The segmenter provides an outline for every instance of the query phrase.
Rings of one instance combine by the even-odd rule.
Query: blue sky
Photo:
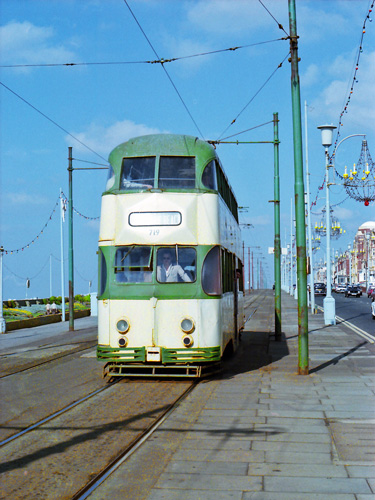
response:
[[[58,211],[51,215],[59,196],[60,187],[68,195],[67,148],[73,146],[73,158],[103,164],[113,147],[133,136],[159,132],[183,133],[211,139],[237,134],[272,120],[273,112],[279,112],[281,196],[281,245],[290,240],[290,209],[294,191],[294,172],[290,78],[290,65],[286,59],[280,69],[275,70],[289,53],[289,42],[285,40],[248,46],[285,37],[277,22],[288,32],[288,0],[263,0],[274,19],[257,0],[245,0],[127,0],[149,43],[123,0],[3,0],[1,4],[0,48],[1,154],[1,200],[0,243],[7,251],[25,249],[4,255],[3,298],[23,298],[26,292],[25,279],[30,278],[28,297],[46,297],[50,290],[50,254],[52,265],[52,293],[60,296],[60,223]],[[317,1],[297,0],[302,116],[304,125],[304,102],[307,101],[309,167],[311,175],[311,201],[318,200],[311,220],[320,222],[325,193],[317,188],[323,184],[325,160],[317,126],[330,123],[337,126],[351,87],[363,24],[371,4],[369,0]],[[256,247],[256,256],[263,256],[269,285],[273,282],[273,260],[267,253],[273,242],[273,180],[273,145],[219,145],[217,150],[240,205],[249,207],[240,222],[253,224],[253,228],[243,230],[244,245]],[[87,293],[92,279],[92,292],[97,288],[97,247],[100,203],[107,173],[99,171],[74,171],[73,206],[87,218],[74,215],[75,293]],[[374,23],[367,22],[356,81],[340,134],[340,139],[355,133],[366,133],[370,152],[375,160]],[[342,186],[336,185],[331,188],[331,204],[346,233],[331,246],[345,250],[361,224],[375,218],[374,203],[368,207],[348,198]],[[361,148],[361,136],[344,141],[337,151],[336,168],[340,172],[358,160]],[[242,48],[199,57],[181,59],[164,65],[185,104],[180,99],[160,64],[143,64],[159,57],[167,59],[232,48]],[[273,126],[268,124],[237,136],[237,140],[260,141],[273,140]],[[126,64],[3,67],[13,65],[122,62]],[[70,133],[94,151],[85,148],[61,129]],[[24,102],[29,103],[61,127],[55,125]],[[68,231],[65,223],[65,259],[67,255]],[[272,77],[258,95],[254,97],[273,72]],[[90,166],[75,160],[74,167]],[[322,249],[315,258],[325,257]],[[66,291],[68,274],[66,261]]]

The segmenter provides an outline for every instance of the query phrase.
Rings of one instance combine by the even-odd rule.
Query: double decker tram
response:
[[[135,137],[116,147],[109,156],[110,168],[105,192],[102,196],[99,247],[98,336],[97,358],[106,362],[103,376],[168,376],[199,377],[217,369],[225,352],[235,350],[239,341],[239,332],[244,326],[241,245],[237,203],[215,150],[209,143],[191,136],[166,134]]]

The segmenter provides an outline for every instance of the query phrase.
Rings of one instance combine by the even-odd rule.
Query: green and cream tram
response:
[[[103,375],[118,376],[201,376],[207,368],[217,366],[226,350],[235,350],[244,324],[241,248],[237,203],[214,148],[206,142],[194,137],[182,135],[161,134],[134,138],[116,147],[109,156],[110,168],[106,189],[102,196],[99,247],[98,337],[97,357],[106,362]]]

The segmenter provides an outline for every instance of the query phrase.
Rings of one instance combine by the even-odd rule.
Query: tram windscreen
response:
[[[120,189],[150,189],[154,187],[155,167],[155,157],[136,157],[132,158],[123,158]]]
[[[137,283],[152,282],[152,248],[148,246],[134,246],[127,246],[121,247],[116,250],[115,259],[114,270],[117,282],[124,283]]]
[[[157,281],[163,283],[173,283],[192,282],[196,280],[196,251],[194,248],[168,247],[160,247],[157,252]]]
[[[158,187],[162,189],[164,188],[177,189],[190,189],[195,188],[195,157],[191,157],[161,156],[159,164],[159,176]]]

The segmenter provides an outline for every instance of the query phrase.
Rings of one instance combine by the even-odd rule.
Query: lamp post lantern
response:
[[[335,300],[332,296],[331,289],[331,285],[332,281],[331,276],[331,247],[330,242],[331,234],[330,227],[331,229],[330,212],[329,187],[329,148],[332,144],[333,140],[333,130],[338,127],[331,125],[323,125],[323,126],[316,127],[321,130],[321,134],[322,144],[325,149],[326,167],[326,229],[327,227],[326,235],[327,239],[326,243],[327,279],[327,289],[326,296],[323,302],[324,310],[324,320],[326,325],[336,325],[335,310]]]

